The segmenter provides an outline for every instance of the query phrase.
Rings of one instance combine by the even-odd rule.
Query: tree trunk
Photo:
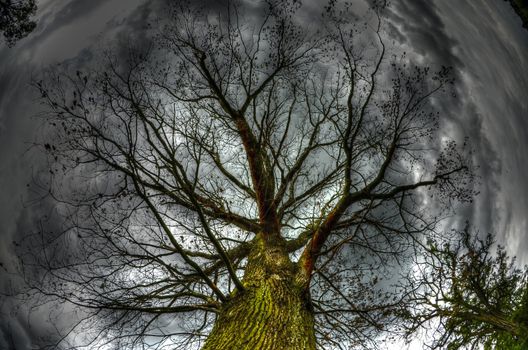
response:
[[[306,286],[298,278],[298,267],[292,263],[283,247],[275,241],[282,241],[276,237],[272,246],[259,237],[256,241],[249,257],[243,280],[244,292],[235,292],[218,315],[213,329],[202,350],[315,350],[314,316]]]

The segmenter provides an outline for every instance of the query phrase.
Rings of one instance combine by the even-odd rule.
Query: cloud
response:
[[[528,140],[527,102],[528,78],[522,67],[528,66],[528,31],[522,29],[507,2],[486,0],[480,2],[400,0],[394,1],[389,13],[388,31],[396,41],[423,58],[426,64],[437,64],[454,66],[458,80],[457,99],[444,100],[441,105],[444,128],[459,139],[469,138],[481,178],[480,195],[474,206],[460,208],[458,217],[452,219],[451,225],[461,225],[469,217],[476,229],[496,232],[503,243],[507,243],[511,251],[520,256],[522,262],[528,263],[528,248],[526,214],[528,207],[528,192],[526,151]],[[44,1],[39,13],[38,26],[35,32],[10,51],[1,51],[0,65],[0,186],[3,190],[0,200],[0,239],[9,242],[31,229],[40,215],[51,208],[51,204],[44,204],[44,208],[23,211],[23,200],[33,171],[37,171],[42,160],[38,153],[23,153],[39,131],[38,122],[31,118],[39,108],[32,93],[28,92],[29,73],[49,64],[61,62],[77,67],[83,67],[94,62],[94,52],[105,39],[128,40],[140,45],[149,41],[145,25],[168,1],[94,0],[56,1]],[[25,349],[47,333],[34,322],[29,329],[25,319],[7,316],[0,319],[0,349]],[[319,2],[311,0],[300,9],[306,19],[319,20]],[[0,260],[6,267],[13,260],[12,245],[3,243],[0,247]],[[249,14],[257,17],[262,9],[258,3],[247,0],[252,6]],[[7,276],[0,267],[1,289],[7,286]],[[208,0],[205,5],[221,8],[223,2]],[[7,312],[14,304],[4,305],[3,312]],[[118,56],[126,56],[126,51],[115,51]]]
[[[13,241],[34,230],[42,216],[53,208],[53,203],[39,202],[40,207],[30,206],[32,187],[25,186],[32,181],[33,175],[47,171],[43,153],[30,146],[38,137],[42,138],[40,121],[36,116],[41,108],[35,90],[28,85],[32,77],[49,64],[64,63],[85,67],[93,62],[93,52],[101,47],[100,43],[108,39],[112,40],[129,32],[142,33],[149,13],[161,1],[98,0],[88,0],[44,2],[39,9],[37,30],[11,50],[0,48],[0,157],[2,164],[0,168],[0,187],[2,191],[0,198],[0,238],[4,243],[0,245],[0,294],[18,290],[19,282],[12,274],[17,270]],[[29,319],[27,304],[14,299],[2,297],[0,304],[0,349],[30,349],[32,345],[53,341],[51,325],[44,320],[51,310],[44,308],[34,311]]]
[[[7,350],[17,350],[30,349],[31,346],[30,337],[18,321],[17,319],[12,319],[5,323],[0,323],[0,348]]]
[[[423,57],[427,63],[451,65],[455,68],[457,78],[456,99],[443,101],[441,108],[444,128],[449,129],[452,135],[466,136],[474,152],[473,158],[478,168],[480,194],[473,206],[460,208],[458,217],[451,219],[451,225],[462,225],[466,219],[470,220],[474,228],[483,232],[494,232],[501,243],[509,246],[511,254],[522,255],[521,260],[528,263],[528,242],[523,238],[528,228],[524,219],[527,208],[528,186],[522,175],[528,173],[528,165],[524,151],[528,137],[528,128],[525,116],[528,106],[522,94],[528,90],[528,76],[519,73],[528,63],[528,45],[527,34],[514,19],[515,15],[506,3],[486,0],[481,3],[450,1],[435,3],[412,0],[394,2],[389,14],[389,31],[396,41]]]
[[[438,12],[437,6],[432,2],[428,2],[420,0],[403,0],[392,3],[388,10],[389,27],[387,31],[396,40],[400,43],[406,45],[413,51],[427,58],[427,62],[437,64],[454,67],[460,70],[464,68],[464,64],[454,53],[454,48],[459,44],[447,31],[442,18]]]
[[[476,210],[479,210],[477,223],[483,231],[491,231],[496,234],[499,242],[506,245],[511,253],[520,256],[521,262],[528,263],[528,244],[525,238],[527,228],[525,218],[527,209],[528,185],[524,178],[528,168],[525,150],[528,138],[526,114],[528,107],[525,97],[528,86],[528,76],[521,73],[520,67],[528,66],[528,34],[515,19],[515,15],[506,2],[501,2],[486,0],[481,3],[467,2],[438,3],[439,9],[447,29],[460,44],[453,49],[455,53],[465,64],[462,78],[463,82],[459,94],[466,107],[458,118],[469,132],[473,139],[482,177],[482,195],[478,198]],[[475,124],[475,115],[479,115],[480,123]],[[476,128],[482,129],[480,135],[474,133]]]
[[[60,2],[56,2],[51,9],[47,8],[49,12],[53,13],[53,15],[49,14],[41,20],[43,29],[40,35],[43,36],[48,36],[53,32],[60,28],[74,23],[83,17],[85,17],[96,11],[107,0],[92,0],[88,2],[81,0],[72,0],[74,1]]]

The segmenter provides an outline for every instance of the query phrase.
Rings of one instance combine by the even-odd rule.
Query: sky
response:
[[[478,232],[495,232],[499,244],[504,245],[509,253],[518,257],[519,264],[528,264],[527,214],[528,210],[528,151],[528,69],[528,32],[507,2],[500,0],[444,0],[440,1],[395,0],[389,9],[386,34],[401,48],[426,64],[453,66],[456,74],[456,100],[448,105],[440,106],[443,132],[458,138],[467,137],[473,150],[479,178],[479,193],[472,206],[463,208],[449,224],[458,225],[467,219]],[[95,64],[102,50],[112,48],[118,40],[146,40],[147,27],[163,9],[162,0],[43,0],[38,3],[36,30],[11,49],[0,43],[0,255],[0,292],[6,292],[17,286],[16,265],[13,242],[34,229],[39,217],[46,209],[46,203],[35,204],[29,201],[32,196],[30,183],[35,174],[45,170],[42,151],[32,145],[40,136],[39,106],[38,94],[29,85],[31,80],[48,67],[70,66],[83,68]],[[32,349],[40,343],[39,337],[46,337],[50,328],[45,321],[46,312],[38,311],[28,318],[27,306],[3,299],[0,304],[0,349]],[[304,7],[309,11],[313,3],[307,2]]]

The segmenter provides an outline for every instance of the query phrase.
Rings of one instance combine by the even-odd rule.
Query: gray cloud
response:
[[[31,78],[38,75],[40,70],[50,64],[60,63],[78,67],[86,67],[95,63],[93,52],[102,47],[102,43],[108,40],[117,40],[128,33],[142,33],[150,11],[159,5],[159,1],[146,2],[142,0],[57,1],[43,2],[39,8],[37,21],[39,25],[35,31],[11,50],[0,48],[0,187],[2,191],[0,198],[0,250],[0,295],[11,294],[18,291],[19,282],[16,276],[18,266],[14,255],[15,243],[24,235],[33,231],[44,214],[52,210],[54,204],[40,201],[37,208],[29,201],[34,197],[33,188],[25,186],[32,181],[32,176],[47,171],[42,152],[30,144],[44,137],[40,132],[40,121],[36,117],[40,109],[36,91],[29,86]],[[24,350],[53,342],[53,327],[45,321],[51,310],[46,307],[36,309],[28,316],[28,305],[16,299],[1,296],[0,301],[0,349]]]
[[[456,209],[456,215],[447,219],[444,224],[448,227],[463,227],[468,220],[476,228],[485,232],[492,229],[496,212],[495,199],[498,188],[498,183],[496,179],[500,166],[497,156],[484,130],[483,119],[478,107],[479,101],[473,101],[467,93],[468,87],[465,77],[471,69],[471,62],[460,54],[461,48],[468,44],[457,36],[455,31],[446,24],[450,16],[443,13],[436,3],[425,2],[416,0],[404,0],[393,3],[389,10],[388,34],[399,44],[403,46],[402,50],[412,51],[408,54],[417,60],[421,60],[433,69],[437,69],[439,65],[452,66],[456,81],[455,88],[439,98],[436,102],[435,108],[441,112],[441,126],[440,133],[456,140],[461,145],[465,139],[469,140],[469,149],[474,150],[472,158],[480,179],[475,185],[480,193],[476,202]],[[448,96],[452,93],[454,97]]]
[[[441,107],[445,127],[453,133],[468,137],[470,144],[474,151],[474,160],[480,176],[479,195],[474,206],[460,209],[458,218],[453,218],[450,224],[461,225],[467,218],[471,221],[474,228],[484,233],[495,232],[500,243],[506,245],[512,254],[518,255],[522,263],[528,263],[528,242],[525,238],[528,227],[525,218],[528,201],[528,185],[522,176],[527,172],[525,147],[528,136],[526,114],[528,108],[525,98],[528,87],[528,77],[520,69],[528,64],[528,35],[519,24],[518,19],[507,3],[487,0],[476,2],[445,1],[432,3],[414,0],[393,2],[394,7],[390,11],[389,31],[396,40],[425,58],[427,63],[453,65],[457,74],[457,99],[445,101]]]
[[[12,319],[7,322],[0,325],[0,348],[7,350],[28,349],[30,348],[31,344],[28,340],[28,334],[18,321],[17,319]]]
[[[528,139],[526,114],[528,107],[525,97],[528,90],[528,76],[520,69],[528,64],[528,33],[520,26],[515,14],[506,2],[485,0],[480,2],[463,2],[451,1],[439,3],[439,10],[445,23],[446,29],[460,44],[453,49],[455,53],[465,65],[462,76],[462,84],[459,94],[467,108],[462,110],[459,119],[477,142],[475,146],[482,177],[482,194],[479,198],[475,207],[476,226],[485,231],[492,231],[496,233],[500,243],[505,244],[511,253],[517,255],[522,263],[528,263],[528,244],[525,238],[527,229],[526,216],[528,192],[528,183],[522,178],[527,170],[526,154],[524,150]],[[478,124],[474,124],[473,117],[476,113],[482,121]],[[477,127],[482,130],[480,136],[475,135],[474,131]]]
[[[528,263],[528,249],[526,213],[528,209],[528,183],[524,178],[528,170],[528,128],[526,95],[528,91],[528,77],[524,67],[528,67],[528,31],[522,29],[516,16],[506,2],[489,0],[428,2],[419,0],[393,1],[394,7],[390,10],[388,32],[400,43],[422,57],[428,63],[455,66],[458,82],[457,99],[447,100],[441,105],[444,127],[460,139],[467,135],[475,152],[474,158],[481,176],[480,194],[474,206],[461,208],[450,224],[459,225],[469,218],[477,230],[497,232],[502,243],[520,257],[521,262]],[[144,25],[165,6],[163,1],[119,0],[67,1],[44,1],[40,7],[39,28],[12,50],[0,49],[0,189],[0,238],[5,242],[10,242],[30,230],[43,211],[50,210],[51,204],[43,204],[44,208],[23,210],[32,173],[38,171],[42,160],[38,152],[23,153],[39,131],[38,121],[31,118],[39,109],[33,93],[27,93],[30,74],[49,64],[63,63],[73,67],[85,67],[95,62],[94,52],[105,39],[147,43],[149,39]],[[46,334],[46,327],[38,328],[34,322],[31,329],[21,313],[14,315],[8,313],[13,304],[0,305],[0,349],[26,349]],[[10,278],[6,271],[14,272],[13,244],[7,243],[0,246],[0,292],[8,288]],[[319,18],[318,1],[309,1],[301,9],[306,18]],[[258,15],[262,8],[256,5],[251,10],[251,15]],[[221,7],[221,2],[208,1],[207,6]],[[117,51],[116,55],[125,55],[125,51]]]
[[[432,62],[448,66],[452,66],[460,70],[464,68],[464,63],[453,53],[454,49],[459,43],[449,34],[445,27],[443,20],[438,12],[437,5],[432,2],[426,2],[419,0],[403,0],[401,1],[393,2],[389,8],[389,27],[388,32],[400,43],[407,44],[415,52],[428,58],[428,62]]]
[[[95,12],[106,0],[92,0],[88,2],[81,0],[73,0],[75,1],[61,2],[56,2],[53,6],[57,9],[53,17],[49,14],[40,20],[43,30],[41,31],[39,36],[48,36],[53,32],[61,28],[71,24],[83,17]]]

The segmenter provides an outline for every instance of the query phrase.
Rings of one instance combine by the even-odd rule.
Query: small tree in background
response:
[[[427,253],[419,263],[412,279],[415,290],[411,298],[415,306],[411,308],[412,312],[407,316],[410,321],[409,334],[414,334],[419,327],[429,330],[436,327],[433,337],[432,349],[476,349],[482,346],[486,349],[527,349],[528,342],[528,271],[515,267],[515,259],[508,258],[503,247],[498,246],[494,255],[492,248],[494,243],[492,235],[488,234],[484,239],[480,239],[468,229],[456,233],[451,243],[429,243]]]
[[[0,0],[0,30],[3,34],[6,42],[9,47],[14,46],[16,42],[29,34],[36,26],[35,22],[30,19],[34,15],[37,8],[35,0]]]
[[[446,67],[435,72],[410,64],[405,57],[390,57],[382,35],[381,6],[373,7],[357,22],[348,5],[332,2],[324,9],[324,25],[318,30],[307,29],[297,22],[298,1],[267,4],[259,16],[231,3],[214,15],[186,4],[175,8],[157,43],[147,51],[129,51],[127,58],[111,59],[102,73],[51,74],[36,84],[50,110],[45,114],[55,138],[43,144],[52,159],[51,178],[45,185],[57,206],[50,222],[63,224],[31,236],[33,250],[23,257],[24,266],[42,271],[35,277],[25,274],[36,295],[70,303],[84,312],[74,334],[86,337],[89,346],[113,343],[117,348],[152,347],[220,349],[284,349],[347,348],[366,345],[397,326],[394,311],[405,297],[404,291],[391,289],[396,264],[413,255],[417,242],[434,233],[440,214],[450,210],[452,200],[471,200],[471,172],[455,144],[438,136],[438,115],[434,108],[437,95],[453,82]]]

